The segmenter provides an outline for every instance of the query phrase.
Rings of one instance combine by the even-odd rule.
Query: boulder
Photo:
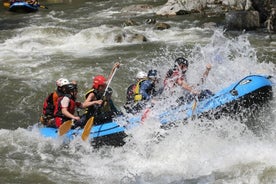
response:
[[[130,33],[121,33],[123,34],[119,34],[115,36],[114,41],[118,43],[126,42],[130,43],[135,42],[147,42],[147,38],[144,35],[135,33],[136,34]]]
[[[229,11],[231,12],[227,12],[225,16],[225,25],[226,29],[231,30],[253,30],[260,27],[259,13],[256,11]]]
[[[147,12],[152,11],[153,7],[151,5],[145,4],[139,4],[137,5],[131,5],[127,7],[121,9],[123,10],[120,11],[125,12],[129,12],[127,13],[134,12]]]
[[[169,29],[170,27],[170,25],[166,23],[160,22],[159,22],[155,24],[154,29],[160,30]]]
[[[199,12],[207,6],[207,0],[167,0],[169,1],[156,12],[157,15],[180,15],[187,14],[191,12]]]

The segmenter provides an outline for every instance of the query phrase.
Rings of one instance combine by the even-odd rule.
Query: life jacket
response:
[[[135,103],[136,102],[143,100],[142,99],[142,94],[141,96],[140,91],[141,83],[147,79],[142,79],[138,81],[135,85],[133,90],[134,94],[134,99],[133,97]]]
[[[95,114],[96,109],[94,105],[87,107],[85,111],[85,112],[87,119],[88,119]],[[97,92],[99,91],[93,88],[89,90],[88,90],[85,95],[86,100],[87,98],[88,97],[90,93],[94,93],[94,94],[96,98],[96,100],[100,100],[101,98],[101,93]]]
[[[58,127],[64,122],[69,120],[71,119],[62,114],[62,108],[61,103],[62,99],[66,96],[70,99],[67,109],[71,114],[74,114],[75,112],[75,106],[76,106],[74,98],[70,95],[67,94],[58,98],[57,103],[58,104],[55,108],[54,114],[56,123],[57,128]]]
[[[43,107],[43,115],[50,118],[50,117],[54,117],[54,114],[55,106],[57,106],[57,100],[59,96],[57,92],[56,91],[52,93],[44,100]]]
[[[180,80],[186,80],[186,78],[184,74],[183,74],[178,70],[172,69],[174,70],[170,69],[172,70],[169,70],[166,77],[164,81],[164,86],[166,89],[170,89],[175,87],[176,85],[177,87],[177,81]]]
[[[134,94],[136,93],[134,93],[136,85],[137,84],[131,84],[127,89],[126,95],[126,99],[127,103],[135,101],[134,100]]]
[[[90,93],[94,93],[96,100],[100,100],[101,99],[103,100],[103,104],[101,106],[93,105],[87,108],[85,113],[86,115],[86,120],[93,116],[95,117],[94,120],[94,124],[96,125],[107,122],[111,122],[114,115],[120,113],[116,108],[114,105],[112,100],[105,97],[102,97],[102,93],[95,89],[91,89],[85,94],[85,98],[87,98]]]

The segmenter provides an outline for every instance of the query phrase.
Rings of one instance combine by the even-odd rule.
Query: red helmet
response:
[[[91,86],[95,89],[98,89],[100,85],[105,85],[106,83],[106,78],[104,76],[100,75],[96,76],[95,75],[93,82],[93,86]]]

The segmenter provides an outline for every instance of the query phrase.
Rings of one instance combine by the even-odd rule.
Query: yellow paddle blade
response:
[[[81,137],[82,137],[82,140],[85,141],[89,138],[90,132],[94,122],[94,117],[91,117],[87,122],[85,126]]]
[[[44,9],[48,9],[48,7],[41,5],[39,5],[39,7]]]
[[[195,118],[195,115],[194,115],[197,105],[197,100],[195,98],[194,103],[192,107],[192,120],[196,119]]]
[[[10,7],[10,3],[9,2],[5,2],[3,3],[4,7],[9,8]]]
[[[197,100],[195,100],[193,105],[192,108],[193,112],[196,108],[197,104]]]
[[[61,136],[65,134],[71,129],[72,125],[72,120],[69,120],[65,122],[59,127],[58,133],[60,137]]]

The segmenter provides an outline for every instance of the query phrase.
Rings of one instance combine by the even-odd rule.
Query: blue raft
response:
[[[225,88],[213,95],[201,101],[193,101],[185,105],[182,105],[175,107],[169,109],[165,112],[160,113],[158,117],[162,126],[169,125],[171,122],[184,121],[190,118],[197,117],[218,118],[224,115],[237,114],[245,109],[249,109],[253,107],[258,107],[272,99],[273,95],[272,88],[272,83],[269,76],[255,75],[251,75],[245,77],[239,81]],[[126,137],[125,130],[133,127],[139,125],[142,120],[142,115],[127,119],[128,124],[124,127],[120,126],[117,122],[111,122],[93,126],[90,135],[91,144],[97,147],[104,145],[121,146],[125,144],[124,138]],[[41,134],[46,137],[57,138],[58,136],[58,130],[55,128],[42,127],[44,128],[39,128]],[[83,129],[71,129],[65,136],[69,141],[82,134]]]
[[[91,128],[89,140],[93,146],[98,147],[103,145],[116,146],[121,146],[125,144],[124,139],[126,136],[124,127],[120,126],[115,122],[108,122],[110,123],[105,123],[100,125],[96,125]],[[40,133],[45,137],[54,138],[54,139],[59,137],[57,128],[43,127],[39,129]],[[82,135],[83,131],[83,129],[71,129],[64,135],[63,135],[65,139],[65,142],[68,142],[72,140],[76,137]]]
[[[161,113],[159,117],[161,123],[164,124],[177,121],[182,121],[190,118],[201,117],[206,117],[210,119],[217,119],[225,115],[236,115],[243,112],[247,109],[253,110],[259,108],[263,104],[272,99],[273,95],[272,88],[272,81],[270,80],[271,76],[254,75],[250,75],[245,77],[239,81],[230,85],[230,86],[225,88],[213,95],[201,101],[195,100],[188,104],[176,107],[170,109],[166,112]]]
[[[11,4],[9,8],[9,11],[21,13],[27,13],[34,12],[38,10],[39,6],[40,5],[36,4],[33,5],[26,2],[15,2]]]

